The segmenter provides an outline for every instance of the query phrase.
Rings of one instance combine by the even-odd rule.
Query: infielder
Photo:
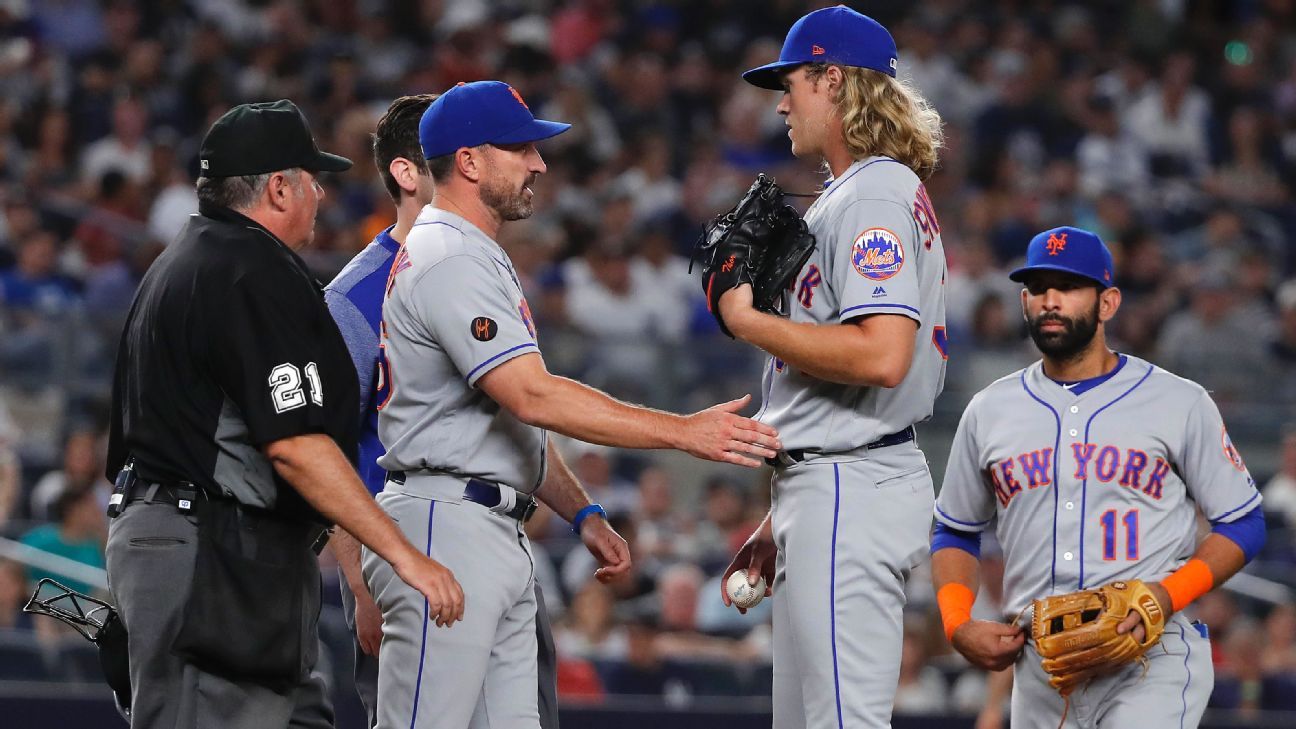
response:
[[[630,567],[628,548],[578,484],[547,437],[548,428],[588,442],[635,448],[677,448],[715,460],[754,466],[780,446],[773,428],[734,414],[748,399],[734,401],[685,417],[626,405],[583,385],[548,373],[538,350],[533,319],[513,265],[494,239],[502,223],[531,215],[532,185],[546,169],[534,143],[566,131],[570,125],[534,119],[518,91],[496,80],[456,85],[434,101],[422,116],[418,137],[437,191],[435,201],[419,215],[391,269],[383,311],[383,378],[390,390],[380,406],[379,433],[387,452],[378,463],[391,474],[378,502],[406,532],[455,573],[466,591],[464,621],[442,630],[428,624],[439,609],[402,584],[383,560],[362,551],[364,578],[383,613],[384,633],[380,653],[378,720],[379,729],[417,727],[534,729],[537,725],[534,569],[523,525],[537,497],[568,521],[602,566],[595,576],[609,581]]]
[[[1207,628],[1182,616],[1183,607],[1236,573],[1264,544],[1262,500],[1208,393],[1200,386],[1135,357],[1109,350],[1104,327],[1121,303],[1111,255],[1096,234],[1067,226],[1038,234],[1028,245],[1027,265],[1010,276],[1023,284],[1022,305],[1031,336],[1043,360],[997,381],[973,397],[959,424],[935,513],[937,522],[932,541],[933,577],[947,633],[954,647],[976,666],[998,671],[1015,662],[1011,726],[1054,729],[1065,712],[1067,727],[1196,727],[1214,686]],[[1146,669],[1135,662],[1074,689],[1067,701],[1050,686],[1037,651],[1018,626],[968,618],[978,584],[980,534],[998,519],[995,529],[1005,557],[1004,610],[1010,620],[1039,598],[1135,579],[1147,582],[1168,620],[1161,640],[1148,651]],[[1198,546],[1194,515],[1199,508],[1211,522],[1213,532]],[[1140,616],[1132,613],[1116,630],[1142,636]]]
[[[945,374],[944,256],[940,228],[922,181],[933,172],[941,140],[940,119],[911,87],[896,80],[897,49],[888,31],[872,19],[839,5],[810,13],[791,27],[777,62],[744,73],[746,81],[784,93],[776,111],[786,118],[794,156],[823,160],[833,178],[804,217],[818,244],[789,295],[787,319],[753,310],[750,285],[732,289],[719,301],[723,319],[735,336],[772,354],[764,379],[764,401],[757,419],[778,428],[784,445],[774,462],[772,511],[724,573],[747,569],[752,585],[763,574],[774,596],[773,700],[775,728],[889,727],[901,656],[905,582],[926,549],[934,487],[923,452],[916,446],[914,424],[930,416]]]
[[[437,96],[424,94],[395,99],[379,122],[373,140],[374,160],[387,191],[397,206],[397,222],[385,230],[351,260],[325,290],[325,300],[342,333],[356,368],[360,387],[360,426],[358,470],[368,489],[375,495],[382,491],[387,473],[376,462],[385,452],[378,435],[378,403],[387,398],[386,382],[379,382],[380,336],[383,296],[393,260],[423,207],[432,202],[435,190],[419,145],[418,128],[421,115]],[[355,683],[371,727],[375,726],[381,615],[361,577],[358,543],[338,529],[334,549],[340,556],[341,590],[345,618],[355,634]],[[557,729],[556,663],[551,628],[538,581],[536,585],[540,721],[542,729]]]

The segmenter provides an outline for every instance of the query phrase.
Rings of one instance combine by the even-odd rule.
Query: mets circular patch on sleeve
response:
[[[899,238],[890,230],[878,227],[866,229],[855,238],[852,248],[851,259],[852,265],[859,274],[870,280],[879,281],[889,279],[901,270],[904,263],[904,250]]]

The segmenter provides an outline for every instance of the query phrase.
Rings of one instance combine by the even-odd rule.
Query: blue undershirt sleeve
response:
[[[936,522],[932,537],[931,550],[932,554],[942,549],[953,547],[964,551],[979,559],[980,555],[981,533],[956,530],[940,522]]]
[[[1212,532],[1228,538],[1240,547],[1244,553],[1246,561],[1250,562],[1260,551],[1266,542],[1266,529],[1263,509],[1257,506],[1243,516],[1228,523],[1212,522]]]

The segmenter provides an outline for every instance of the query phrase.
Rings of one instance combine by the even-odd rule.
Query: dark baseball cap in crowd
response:
[[[200,174],[204,177],[226,177],[256,175],[295,168],[300,168],[312,172],[341,172],[351,168],[352,160],[319,150],[306,120],[299,108],[289,100],[283,99],[278,101],[243,104],[230,109],[214,123],[203,140],[200,152]]]
[[[488,144],[519,144],[543,140],[569,130],[570,124],[536,119],[519,93],[506,83],[489,80],[458,84],[439,96],[422,115],[419,127],[419,139],[425,159],[430,160],[453,152],[460,148]]]
[[[1013,271],[1009,276],[1012,281],[1023,282],[1032,271],[1059,271],[1072,274],[1092,280],[1104,289],[1112,286],[1114,279],[1114,267],[1112,254],[1100,237],[1092,232],[1069,226],[1064,226],[1040,232],[1029,242],[1026,259],[1026,265]]]
[[[896,77],[898,57],[896,44],[890,33],[881,24],[869,17],[847,7],[839,5],[814,11],[800,18],[788,32],[778,61],[749,70],[742,74],[743,79],[756,86],[780,91],[782,73],[796,66],[809,63],[827,63],[871,69]]]

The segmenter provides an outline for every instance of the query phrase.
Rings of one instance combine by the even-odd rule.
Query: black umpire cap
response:
[[[214,123],[203,140],[200,152],[200,174],[204,177],[227,177],[257,175],[299,167],[311,172],[340,172],[351,168],[352,160],[319,150],[305,118],[299,108],[289,100],[282,99],[278,101],[243,104],[230,109]]]

